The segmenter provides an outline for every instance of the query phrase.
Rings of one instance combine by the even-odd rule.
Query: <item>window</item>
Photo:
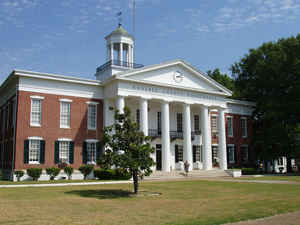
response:
[[[200,130],[200,128],[199,115],[194,115],[194,130],[195,132],[199,132]]]
[[[96,163],[97,159],[96,158],[96,151],[97,147],[95,142],[87,142],[87,163]]]
[[[92,130],[96,130],[97,128],[97,105],[95,104],[89,104],[88,107],[88,129]]]
[[[140,125],[140,111],[138,108],[136,111],[136,122],[139,127]]]
[[[203,146],[197,145],[193,145],[193,161],[194,163],[198,161],[201,162],[202,162],[202,149],[201,147]]]
[[[69,162],[69,153],[70,145],[69,147],[70,142],[68,141],[60,141],[59,144],[59,158],[60,162]]]
[[[183,146],[181,145],[175,145],[175,163],[177,163],[181,161],[183,161]]]
[[[61,101],[60,108],[60,128],[70,128],[70,102],[67,102]]]
[[[183,128],[182,117],[182,113],[177,113],[177,132],[183,132]]]
[[[231,117],[227,117],[227,134],[229,137],[233,137],[233,118]]]
[[[248,146],[246,145],[242,145],[241,147],[242,161],[244,162],[248,162]]]
[[[235,150],[233,145],[229,145],[227,146],[228,156],[228,162],[231,164],[235,163]]]
[[[43,97],[37,96],[31,96],[31,114],[30,125],[33,126],[41,126],[42,116],[42,99],[44,99]]]
[[[283,157],[279,157],[281,158],[278,158],[278,166],[283,166]]]
[[[241,118],[241,125],[242,133],[242,137],[246,138],[247,136],[247,119],[245,118]]]
[[[217,122],[217,116],[213,115],[211,117],[212,131],[212,133],[214,136],[217,135],[218,131]]]
[[[40,140],[29,140],[29,163],[32,164],[38,164],[40,160]]]
[[[157,112],[157,124],[158,134],[161,134],[161,112]]]

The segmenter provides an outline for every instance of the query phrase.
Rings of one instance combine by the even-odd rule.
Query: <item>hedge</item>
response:
[[[127,180],[131,178],[131,174],[125,170],[121,169],[95,169],[94,171],[94,175],[97,179],[102,180]]]

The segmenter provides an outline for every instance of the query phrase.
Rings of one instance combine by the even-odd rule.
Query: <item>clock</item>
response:
[[[174,72],[174,75],[173,75],[175,82],[179,83],[183,81],[183,77],[184,77],[182,73],[178,71]]]

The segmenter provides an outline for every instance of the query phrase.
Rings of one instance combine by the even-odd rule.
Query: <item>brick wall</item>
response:
[[[70,138],[74,143],[74,162],[72,166],[77,170],[82,163],[82,150],[83,142],[87,139],[96,139],[101,140],[101,135],[103,123],[103,102],[99,99],[91,99],[58,95],[35,93],[19,91],[18,100],[17,128],[16,141],[15,169],[24,169],[32,167],[38,167],[45,168],[54,166],[54,149],[55,141],[61,138]],[[24,164],[24,140],[25,140],[33,136],[42,137],[45,141],[45,163],[40,165]],[[31,102],[30,96],[38,96],[44,97],[42,104],[42,127],[31,127],[30,124]],[[66,129],[60,128],[60,99],[68,99],[72,100],[71,105],[70,129]],[[97,113],[97,130],[87,130],[87,119],[88,101],[98,102]]]

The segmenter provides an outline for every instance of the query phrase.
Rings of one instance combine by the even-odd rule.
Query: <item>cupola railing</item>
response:
[[[132,63],[125,61],[115,60],[111,60],[109,61],[97,68],[97,72],[100,72],[105,70],[109,67],[113,65],[113,66],[117,66],[121,67],[130,68],[136,69],[144,67],[144,65],[140,64]]]

